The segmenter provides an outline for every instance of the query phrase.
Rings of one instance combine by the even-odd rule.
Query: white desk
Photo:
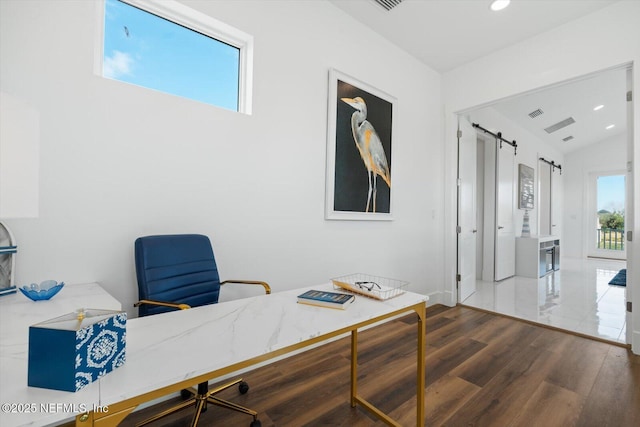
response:
[[[359,404],[393,426],[397,424],[376,409],[357,393],[357,329],[413,311],[418,315],[417,373],[417,404],[416,422],[419,427],[424,425],[425,322],[426,296],[408,292],[390,300],[380,301],[360,297],[345,311],[296,303],[296,296],[308,289],[332,289],[330,284],[316,286],[238,300],[130,320],[127,324],[126,364],[100,379],[100,406],[109,408],[107,413],[93,412],[87,417],[78,417],[76,426],[115,426],[139,404],[230,373],[343,334],[351,333],[352,341],[351,405]]]
[[[1,427],[26,426],[39,426],[57,423],[70,419],[85,410],[90,410],[94,404],[99,404],[99,383],[94,383],[75,393],[31,387],[27,387],[28,349],[28,329],[30,325],[72,312],[79,308],[95,308],[115,310],[121,310],[121,304],[95,283],[67,285],[49,301],[31,301],[19,292],[15,294],[0,297],[0,405],[0,423]]]
[[[230,373],[344,334],[351,333],[352,341],[351,403],[360,405],[393,426],[395,422],[384,415],[357,393],[357,329],[403,314],[414,312],[418,315],[417,339],[417,402],[424,402],[425,312],[427,297],[409,292],[387,301],[378,301],[359,296],[346,311],[296,304],[296,296],[308,289],[332,289],[330,284],[300,289],[141,318],[127,320],[126,364],[76,393],[27,387],[28,327],[35,323],[71,312],[81,307],[120,310],[121,305],[96,284],[68,285],[50,301],[36,303],[19,294],[0,298],[0,403],[36,405],[33,410],[0,411],[1,427],[28,426],[41,426],[59,423],[94,407],[108,408],[108,412],[93,412],[76,418],[77,426],[115,426],[139,404]],[[416,425],[424,426],[424,404],[418,404],[416,412]]]

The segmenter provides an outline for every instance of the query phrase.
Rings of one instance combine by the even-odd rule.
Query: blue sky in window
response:
[[[103,76],[215,105],[236,111],[238,110],[239,61],[239,49],[198,33],[116,0],[106,0],[103,71]]]
[[[610,212],[619,211],[619,212],[624,211],[625,195],[625,175],[612,175],[610,176],[600,176],[597,180],[597,202],[598,210],[604,209]]]

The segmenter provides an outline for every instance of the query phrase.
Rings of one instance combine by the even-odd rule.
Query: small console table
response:
[[[560,239],[556,236],[534,236],[530,237],[516,237],[516,275],[533,278],[544,277],[548,272],[560,270]]]

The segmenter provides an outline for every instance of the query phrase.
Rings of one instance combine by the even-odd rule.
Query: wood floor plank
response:
[[[486,347],[484,343],[462,336],[448,345],[432,353],[428,353],[426,359],[426,386],[429,386],[438,380],[448,372],[457,367],[482,349]]]
[[[585,398],[577,393],[547,382],[543,381],[522,409],[521,413],[517,416],[511,425],[514,427],[565,427],[576,426]]]
[[[426,389],[425,396],[426,420],[425,425],[432,426],[442,425],[446,420],[467,403],[481,388],[454,375],[445,375]],[[402,424],[406,426],[411,424]]]
[[[531,346],[544,348],[552,352],[564,352],[568,346],[569,346],[574,342],[575,336],[558,330],[544,328],[544,333],[542,333],[532,342]]]
[[[436,317],[427,317],[426,322],[426,326],[427,330],[431,331],[432,333],[445,326],[453,323],[457,320],[443,316],[438,316]]]
[[[629,350],[617,347],[610,347],[589,395],[586,401],[585,408],[579,420],[579,425],[587,427],[592,426],[640,426],[640,356],[632,355]]]
[[[478,338],[489,344],[482,351],[471,357],[459,366],[452,370],[452,374],[481,387],[485,386],[491,380],[513,359],[519,357],[522,352],[527,351],[527,346],[537,338],[541,332],[536,328],[524,323],[516,322],[512,322],[504,317],[498,325],[507,325],[507,327],[497,329],[500,333],[489,338],[482,334]]]
[[[442,305],[435,305],[428,307],[428,308],[426,312],[427,316],[427,318],[432,318],[439,315],[440,314],[445,313],[450,311],[450,307],[449,307]]]
[[[577,337],[570,337],[570,345],[566,346],[560,353],[561,357],[553,367],[547,378],[547,381],[569,390],[574,391],[586,397],[591,390],[610,347],[604,343],[592,340],[588,340]],[[577,365],[581,369],[576,369]]]
[[[443,316],[454,321],[432,332],[428,340],[428,345],[433,347],[440,348],[454,341],[487,322],[490,322],[494,317],[487,313],[463,308],[459,311],[455,312],[450,315],[448,313]]]
[[[468,425],[472,424],[477,426],[508,425],[516,418],[519,412],[544,379],[559,356],[540,348],[530,348],[530,351],[521,353],[519,357],[511,361],[492,379],[459,411],[447,420],[444,425],[455,426]]]

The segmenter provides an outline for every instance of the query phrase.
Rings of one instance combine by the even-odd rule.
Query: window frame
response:
[[[135,7],[186,28],[197,32],[239,49],[238,104],[238,112],[252,115],[253,57],[254,42],[253,36],[201,12],[193,9],[175,0],[164,0],[160,2],[151,0],[117,0],[134,7]],[[94,65],[94,73],[103,78],[105,12],[106,0],[95,1],[97,22],[95,58]]]

